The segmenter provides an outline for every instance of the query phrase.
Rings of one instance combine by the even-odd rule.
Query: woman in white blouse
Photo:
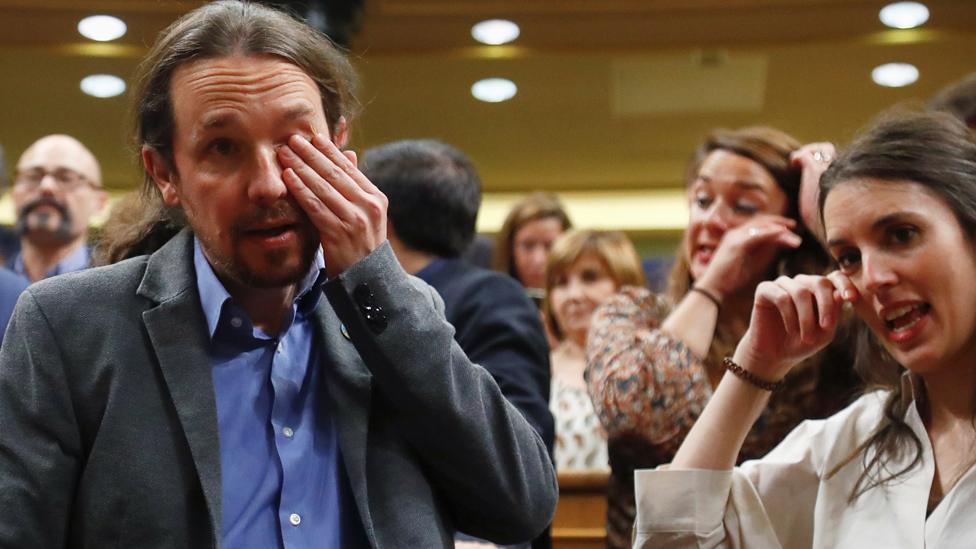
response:
[[[829,250],[840,268],[827,277],[785,277],[759,285],[749,329],[726,366],[729,370],[669,467],[637,472],[635,547],[830,548],[976,548],[976,420],[976,141],[964,126],[948,116],[930,113],[904,113],[880,120],[839,157],[822,178],[820,202]],[[743,439],[767,401],[769,393],[796,363],[829,343],[847,301],[868,328],[860,339],[864,374],[876,388],[830,419],[804,422],[767,456],[732,470]]]

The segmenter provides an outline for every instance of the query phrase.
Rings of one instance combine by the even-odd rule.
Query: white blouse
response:
[[[849,456],[873,433],[883,414],[883,403],[888,394],[880,391],[865,395],[844,410],[827,419],[805,421],[763,459],[746,462],[732,471],[644,469],[635,473],[637,513],[634,536],[635,548],[719,547],[736,549],[849,548],[904,548],[973,549],[976,545],[976,475],[971,467],[927,518],[926,507],[934,475],[933,449],[913,400],[904,417],[923,445],[922,463],[894,482],[869,489],[851,504],[848,498],[864,467],[863,455],[848,461]],[[898,471],[910,462],[914,452],[909,451],[899,460],[890,461],[889,470]],[[847,463],[827,479],[827,474],[847,459]],[[912,394],[909,382],[906,394]]]
[[[553,376],[551,384],[550,409],[554,417],[556,438],[554,451],[557,471],[609,471],[607,440],[585,387],[573,387],[565,384],[557,376]]]

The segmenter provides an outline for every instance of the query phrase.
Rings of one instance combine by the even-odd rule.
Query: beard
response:
[[[73,221],[71,213],[65,205],[51,197],[41,196],[27,203],[19,212],[15,227],[17,234],[22,237],[39,236],[57,242],[70,242],[73,237],[72,231]],[[56,210],[57,214],[46,211],[39,212],[35,210],[47,206]],[[58,216],[58,220],[51,220],[53,216]]]
[[[281,201],[272,207],[255,209],[236,219],[228,231],[231,241],[231,250],[229,254],[222,253],[217,243],[190,223],[215,271],[239,285],[247,287],[267,289],[284,287],[300,283],[309,272],[320,245],[319,234],[305,213],[288,201]],[[251,229],[266,222],[283,222],[288,223],[297,236],[297,246],[262,251],[258,254],[247,255],[242,252],[242,245]]]

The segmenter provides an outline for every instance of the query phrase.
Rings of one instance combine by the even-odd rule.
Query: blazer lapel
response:
[[[219,546],[221,527],[221,488],[219,434],[215,398],[211,373],[211,363],[208,351],[210,343],[195,281],[192,236],[188,231],[183,231],[150,257],[145,274],[137,293],[157,302],[157,306],[144,312],[143,318],[147,331],[189,447],[213,525],[214,547]]]
[[[321,343],[321,363],[332,413],[335,419],[342,459],[366,534],[375,547],[376,542],[367,497],[366,457],[371,391],[371,375],[351,342],[344,335],[344,328],[323,295],[314,312]]]

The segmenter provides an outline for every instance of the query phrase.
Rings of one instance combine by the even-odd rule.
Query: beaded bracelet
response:
[[[689,291],[697,292],[702,295],[715,304],[715,305],[721,311],[721,303],[719,299],[711,292],[702,288],[698,287],[692,286]]]
[[[740,378],[760,389],[772,392],[778,390],[784,385],[784,381],[772,382],[762,379],[751,372],[743,368],[732,360],[732,358],[727,356],[723,360],[723,364],[725,368]]]

